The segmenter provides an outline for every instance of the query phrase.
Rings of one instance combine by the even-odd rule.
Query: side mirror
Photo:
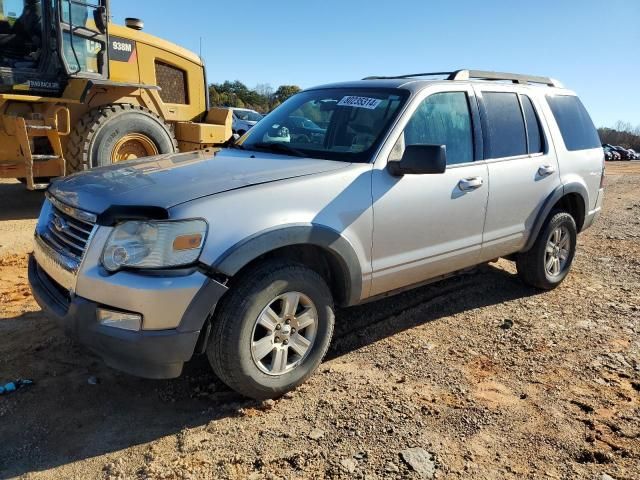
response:
[[[404,153],[400,161],[392,161],[388,163],[388,168],[390,173],[395,176],[401,176],[407,174],[443,174],[446,170],[446,145],[435,145],[417,144],[406,146]]]

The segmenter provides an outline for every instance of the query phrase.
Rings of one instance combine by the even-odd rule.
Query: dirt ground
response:
[[[26,255],[42,194],[25,192],[20,184],[0,183],[0,382],[27,377],[36,384],[0,399],[0,478],[151,478],[184,479],[421,478],[405,460],[407,447],[420,447],[430,454],[426,464],[435,465],[435,478],[511,479],[533,478],[619,480],[640,478],[640,162],[608,164],[608,188],[604,213],[596,225],[581,236],[573,272],[559,289],[544,294],[526,287],[516,278],[513,264],[503,260],[469,274],[385,300],[337,313],[337,332],[328,358],[308,383],[278,401],[256,404],[228,390],[210,373],[205,358],[193,359],[179,380],[146,381],[113,371],[68,339],[39,310],[30,295],[26,277]]]

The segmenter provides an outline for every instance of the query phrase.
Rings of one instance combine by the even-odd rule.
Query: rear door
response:
[[[560,183],[558,163],[555,151],[550,141],[550,132],[540,113],[542,109],[534,89],[505,86],[495,86],[475,87],[478,98],[482,119],[485,157],[488,168],[490,188],[482,251],[483,261],[519,251],[524,245],[537,215],[545,200]]]
[[[57,8],[59,52],[66,70],[70,76],[85,78],[108,78],[108,51],[107,47],[108,33],[108,0],[57,0]]]

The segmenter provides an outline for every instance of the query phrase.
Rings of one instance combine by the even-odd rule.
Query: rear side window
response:
[[[599,136],[591,119],[585,108],[577,96],[559,95],[556,96],[547,96],[548,102],[560,130],[565,145],[568,151],[572,151],[596,148],[601,147]]]
[[[447,154],[447,165],[465,163],[474,161],[474,154],[472,130],[472,124],[466,92],[444,92],[434,94],[425,99],[416,110],[405,128],[404,135],[406,145],[423,144],[445,145]]]
[[[544,143],[539,121],[531,99],[525,95],[521,95],[521,100],[525,118],[527,130],[527,137],[529,150],[529,154],[542,153],[544,149]]]
[[[527,140],[524,121],[517,94],[509,92],[483,92],[482,95],[487,117],[489,144],[489,158],[498,158],[527,155]]]

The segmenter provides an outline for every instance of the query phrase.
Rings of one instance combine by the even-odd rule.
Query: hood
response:
[[[109,207],[118,205],[135,206],[151,206],[167,208],[202,197],[259,184],[325,172],[346,167],[349,163],[302,158],[258,152],[224,149],[176,154],[170,154],[128,161],[79,173],[54,181],[48,191],[65,204],[100,215]]]

